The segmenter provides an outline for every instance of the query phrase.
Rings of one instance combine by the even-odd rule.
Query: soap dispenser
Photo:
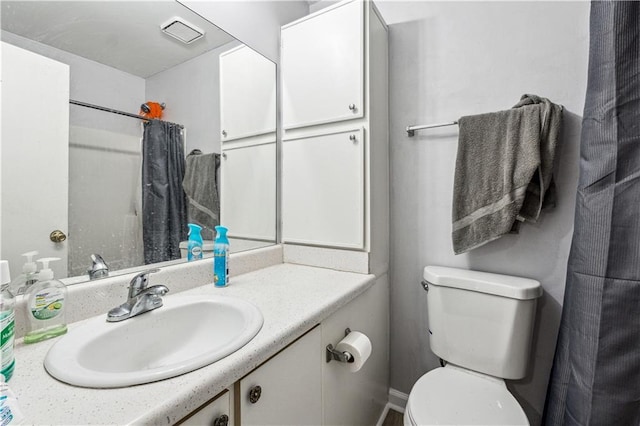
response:
[[[53,272],[49,267],[49,262],[60,260],[59,258],[45,258],[37,260],[42,264],[42,270],[39,272],[38,281],[27,289],[25,294],[27,305],[28,331],[24,337],[24,343],[35,343],[47,339],[61,335],[67,332],[67,327],[65,318],[66,298],[66,288],[63,283],[55,279]]]
[[[33,259],[38,253],[37,250],[21,254],[26,258],[26,262],[23,265],[22,270],[22,274],[17,277],[11,284],[11,290],[14,295],[20,295],[25,293],[28,288],[38,281],[37,266]]]
[[[198,260],[203,258],[203,240],[201,234],[202,227],[196,224],[192,223],[188,223],[189,231],[189,235],[187,249],[188,249],[187,256],[188,261]]]

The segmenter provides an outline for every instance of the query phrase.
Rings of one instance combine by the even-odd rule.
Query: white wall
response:
[[[378,2],[379,8],[390,26],[390,44],[391,242],[391,387],[407,394],[416,380],[427,371],[438,366],[438,360],[429,350],[426,328],[426,294],[419,285],[423,267],[430,264],[461,267],[534,278],[541,281],[545,291],[539,305],[531,370],[524,380],[511,383],[510,387],[535,425],[542,411],[560,317],[567,261],[571,237],[577,180],[580,125],[585,93],[588,50],[588,2]],[[506,109],[515,104],[523,93],[539,94],[565,106],[565,124],[556,177],[559,201],[556,209],[544,213],[539,224],[523,226],[519,235],[509,235],[463,255],[454,256],[451,243],[451,203],[458,128],[453,127],[417,132],[415,137],[408,138],[404,129],[407,125],[433,123],[456,120],[461,116]]]
[[[308,2],[301,0],[275,1],[271,0],[245,1],[217,1],[195,0],[182,0],[181,3],[215,24],[241,41],[278,64],[279,52],[279,42],[280,26],[306,15],[310,12]]]
[[[173,122],[183,124],[187,130],[186,135],[186,149],[187,153],[196,148],[206,153],[221,152],[219,67],[219,54],[239,45],[237,42],[232,42],[148,78],[146,88],[146,99],[167,104],[162,119]]]

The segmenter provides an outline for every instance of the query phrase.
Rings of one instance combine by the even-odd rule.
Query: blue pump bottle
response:
[[[187,260],[189,261],[201,259],[203,258],[203,240],[201,234],[202,227],[196,224],[190,223],[188,224],[189,230],[189,236],[187,248]]]
[[[217,287],[224,287],[228,285],[229,279],[228,259],[229,251],[229,241],[227,237],[227,228],[223,226],[216,226],[215,229],[217,233],[214,243],[214,264],[213,268],[214,276],[214,285]]]

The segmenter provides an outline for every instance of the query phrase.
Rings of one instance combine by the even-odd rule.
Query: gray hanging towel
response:
[[[523,95],[519,103],[509,110],[464,117],[459,119],[459,139],[454,183],[452,240],[455,254],[460,254],[490,242],[507,233],[517,231],[518,221],[537,221],[543,207],[555,205],[555,193],[552,175],[556,148],[560,134],[562,118],[562,107],[535,95]]]
[[[203,228],[201,232],[203,239],[208,239],[213,240],[215,236],[215,226],[219,225],[220,205],[218,191],[218,171],[220,164],[220,155],[216,153],[208,154],[201,154],[199,150],[194,150],[186,157],[186,170],[183,182],[183,187],[186,194],[188,203],[187,208],[187,214],[189,222],[198,224]]]

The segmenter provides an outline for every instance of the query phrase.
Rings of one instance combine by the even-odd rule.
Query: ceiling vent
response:
[[[186,44],[189,44],[203,37],[205,32],[194,25],[178,17],[174,17],[160,26],[161,30],[166,34]]]

